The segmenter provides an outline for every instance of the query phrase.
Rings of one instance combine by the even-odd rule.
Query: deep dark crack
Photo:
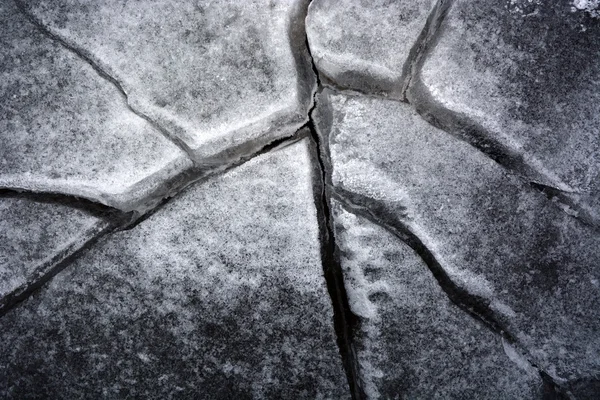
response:
[[[501,337],[513,346],[520,347],[517,340],[508,332],[507,322],[500,320],[496,314],[491,309],[489,300],[476,295],[461,287],[449,276],[435,255],[407,225],[387,213],[384,205],[358,195],[339,188],[333,188],[330,195],[342,204],[351,212],[381,227],[409,246],[421,258],[451,302],[495,334]],[[524,360],[533,368],[538,371],[543,383],[543,400],[560,400],[570,398],[568,390],[565,386],[557,382],[528,358]],[[370,203],[368,207],[363,204]]]
[[[321,248],[321,257],[327,289],[331,299],[334,316],[334,328],[337,338],[337,342],[353,400],[359,400],[366,399],[360,376],[359,365],[353,339],[359,325],[359,318],[351,311],[344,283],[342,269],[339,256],[339,249],[336,244],[330,204],[330,195],[327,176],[329,172],[324,161],[325,153],[316,130],[312,114],[316,107],[316,96],[322,85],[320,77],[310,50],[308,39],[306,36],[306,47],[310,56],[313,72],[317,79],[317,90],[313,95],[313,104],[308,114],[309,120],[305,127],[309,129],[314,146],[314,157],[316,161],[313,166],[315,176],[314,197],[319,225]]]
[[[465,115],[449,110],[436,100],[420,78],[422,68],[430,52],[438,43],[444,28],[443,23],[455,0],[439,0],[428,19],[424,29],[410,53],[408,75],[402,91],[403,99],[414,106],[417,112],[429,123],[471,145],[476,149],[497,163],[511,174],[516,176],[526,183],[533,181],[531,186],[548,196],[548,188],[552,189],[553,204],[563,211],[568,210],[567,214],[596,229],[600,229],[600,221],[576,202],[576,194],[563,183],[550,176],[527,161],[525,155],[503,143],[480,124]]]
[[[438,0],[427,19],[425,25],[411,49],[403,67],[403,84],[401,92],[401,99],[407,102],[407,91],[422,65],[425,55],[437,36],[438,31],[454,0]]]

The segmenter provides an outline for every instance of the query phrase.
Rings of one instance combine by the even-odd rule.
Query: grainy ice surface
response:
[[[326,91],[318,98],[316,119],[319,131],[330,153],[333,186],[346,198],[369,209],[386,223],[401,229],[406,226],[430,250],[453,281],[468,292],[482,299],[502,328],[515,338],[530,354],[535,363],[553,376],[568,380],[578,379],[600,368],[600,309],[596,306],[600,300],[598,260],[600,249],[600,239],[595,231],[565,213],[542,194],[526,185],[470,145],[427,124],[407,105],[393,101],[337,94]]]
[[[310,5],[307,20],[307,33],[315,63],[324,77],[330,80],[334,85],[367,92],[380,92],[399,98],[407,71],[411,49],[425,26],[426,20],[436,1],[430,0],[397,1],[377,0],[313,0]]]
[[[332,325],[332,312],[321,269],[315,206],[312,201],[312,169],[307,139],[260,157],[219,177],[190,188],[135,228],[112,235],[55,278],[48,286],[0,320],[0,393],[2,398],[224,398],[347,398],[346,379],[339,356]]]
[[[42,278],[54,264],[82,246],[87,241],[106,228],[107,224],[103,219],[79,209],[54,203],[46,203],[19,197],[8,197],[0,197],[0,311],[4,304],[6,296]]]
[[[305,124],[315,78],[308,73],[310,66],[302,27],[294,23],[305,11],[307,2],[303,0],[243,1],[191,1],[175,0],[129,1],[125,0],[111,1],[64,0],[54,1],[26,1],[28,11],[57,35],[89,56],[121,84],[134,108],[151,117],[190,147],[199,163],[214,163],[213,157],[230,152],[232,148],[264,144]]]
[[[449,301],[424,262],[411,248],[385,229],[347,211],[338,202],[334,201],[335,230],[341,253],[341,261],[350,307],[363,320],[357,337],[358,359],[368,398],[392,398],[401,391],[407,399],[496,399],[500,392],[505,399],[527,399],[539,397],[542,387],[541,380],[534,368],[521,369],[505,352],[501,339]]]
[[[525,173],[533,180],[571,193],[574,199],[597,220],[600,199],[600,20],[592,15],[598,8],[597,2],[563,0],[456,0],[440,28],[439,41],[428,56],[420,75],[422,83],[414,89],[414,97],[452,111],[460,118],[467,118],[484,128],[493,141],[522,157],[539,174]]]
[[[600,398],[600,6],[599,0],[6,0],[0,3],[0,399],[469,399],[596,400]]]
[[[141,199],[155,191],[168,180],[192,164],[186,155],[146,121],[130,111],[120,92],[84,61],[42,33],[20,13],[12,1],[3,1],[0,5],[0,116],[0,187],[20,188],[32,191],[46,191],[66,193],[88,198],[107,204],[126,209],[134,208]]]

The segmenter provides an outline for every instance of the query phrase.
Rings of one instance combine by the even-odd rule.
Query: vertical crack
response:
[[[317,184],[315,185],[314,194],[320,233],[321,249],[321,259],[328,291],[332,302],[334,317],[334,329],[337,337],[337,341],[353,400],[360,400],[366,398],[360,379],[358,363],[353,341],[354,333],[358,329],[359,319],[351,311],[344,283],[338,248],[336,244],[330,205],[330,192],[327,186],[325,165],[322,159],[322,148],[311,118],[308,125],[314,145],[316,162],[314,166]]]
[[[314,187],[314,197],[319,225],[321,248],[321,259],[328,292],[331,299],[334,317],[333,323],[339,349],[350,390],[352,400],[361,400],[366,398],[361,382],[357,357],[353,339],[359,324],[359,318],[351,312],[344,283],[338,248],[336,244],[330,204],[330,191],[328,187],[327,169],[324,157],[325,153],[314,123],[312,115],[316,107],[316,95],[322,88],[322,83],[310,49],[307,35],[305,36],[305,45],[309,55],[312,69],[317,81],[317,90],[313,94],[312,105],[308,113],[309,122],[305,125],[309,129],[314,148],[316,162],[312,164],[316,183]]]

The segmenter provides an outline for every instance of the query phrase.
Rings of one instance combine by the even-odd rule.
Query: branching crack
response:
[[[315,172],[316,182],[314,190],[314,197],[318,215],[321,244],[321,257],[325,279],[332,304],[334,316],[334,328],[337,338],[337,342],[353,400],[359,400],[366,399],[360,376],[359,366],[353,341],[354,335],[358,327],[359,321],[358,317],[352,313],[345,288],[339,256],[339,250],[336,244],[333,226],[333,218],[331,213],[326,164],[324,160],[324,151],[317,132],[312,115],[317,105],[315,96],[322,87],[322,83],[312,55],[307,36],[306,38],[306,47],[310,57],[313,72],[317,79],[317,90],[313,95],[313,103],[308,113],[309,120],[305,127],[309,129],[315,149],[315,161],[313,168]]]
[[[511,148],[503,143],[482,126],[466,116],[448,109],[434,99],[431,93],[420,78],[420,73],[428,55],[440,39],[444,21],[453,4],[454,0],[438,0],[428,19],[425,27],[411,51],[409,59],[405,65],[408,71],[402,92],[404,100],[413,105],[418,113],[428,122],[434,126],[464,141],[497,163],[509,173],[516,176],[524,182],[529,184],[532,179],[538,182],[545,182],[530,185],[548,196],[548,188],[552,188],[553,203],[561,210],[596,230],[600,229],[600,221],[595,217],[578,205],[573,197],[574,193],[558,180],[529,162],[523,154]]]
[[[257,151],[232,163],[206,171],[197,165],[170,189],[163,198],[143,213],[126,213],[92,201],[62,194],[20,192],[9,189],[0,189],[0,197],[25,197],[33,200],[60,204],[87,211],[108,221],[106,225],[69,254],[59,254],[52,260],[55,264],[46,269],[44,274],[36,278],[34,282],[2,299],[0,303],[0,317],[32,294],[98,241],[103,236],[115,230],[131,229],[152,215],[180,193],[189,185],[225,172],[274,149],[289,145],[309,136],[314,144],[315,162],[313,166],[315,177],[314,197],[319,221],[323,270],[334,313],[334,327],[341,356],[353,400],[365,399],[354,342],[354,335],[360,323],[359,318],[352,313],[345,288],[330,203],[331,198],[338,200],[350,211],[386,229],[413,249],[423,260],[442,289],[453,303],[513,345],[516,341],[490,308],[490,301],[469,292],[455,283],[442,266],[436,256],[410,228],[399,219],[387,216],[384,205],[332,186],[330,178],[331,169],[326,158],[327,151],[318,134],[313,115],[316,105],[316,94],[314,92],[307,122],[294,135],[276,140]],[[428,52],[439,38],[439,30],[453,0],[438,0],[431,13],[404,66],[401,99],[414,105],[423,118],[432,124],[463,139],[511,172],[515,170],[536,177],[541,175],[524,161],[522,156],[512,151],[489,135],[486,130],[437,104],[418,77]],[[14,0],[21,13],[45,35],[73,53],[93,68],[98,75],[109,82],[118,90],[131,112],[144,119],[194,160],[193,152],[186,144],[148,116],[130,106],[127,93],[120,82],[109,74],[88,54],[52,32],[45,25],[29,12],[22,0]],[[531,186],[553,198],[565,199],[561,189],[530,181]],[[317,91],[322,89],[323,85],[310,50],[308,39],[304,31],[306,47],[317,83]],[[557,393],[564,391],[550,376],[530,362],[539,371],[544,382]],[[358,205],[369,203],[369,207]]]
[[[386,215],[385,206],[376,202],[372,199],[368,199],[340,188],[332,188],[330,195],[342,204],[351,212],[383,228],[413,249],[418,256],[422,259],[450,301],[488,329],[505,340],[512,345],[518,347],[517,339],[509,333],[505,322],[500,320],[491,309],[489,300],[471,293],[454,282],[445,270],[435,255],[423,242],[419,236],[412,231],[408,225],[391,216]],[[544,385],[544,399],[569,399],[567,389],[534,363],[528,358],[524,359],[538,372]],[[371,203],[368,207],[359,204]]]
[[[99,219],[98,223],[82,232],[82,240],[73,242],[50,258],[37,266],[25,283],[0,298],[0,318],[10,310],[27,298],[62,270],[81,254],[91,247],[103,236],[120,226],[127,224],[138,216],[135,212],[123,212],[115,208],[83,198],[75,196],[57,193],[40,193],[4,188],[0,188],[0,199],[23,199],[40,203],[53,204],[83,211]]]

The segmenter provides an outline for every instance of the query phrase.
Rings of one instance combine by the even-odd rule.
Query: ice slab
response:
[[[108,222],[98,216],[80,209],[61,204],[30,200],[19,196],[12,197],[2,196],[0,200],[0,312],[17,295],[39,282],[60,262],[108,227]]]
[[[410,68],[410,61],[415,55],[413,49],[426,25],[426,21],[436,2],[435,0],[401,0],[397,1],[377,0],[363,1],[347,0],[313,0],[310,5],[306,22],[308,39],[312,55],[319,71],[325,78],[337,86],[369,93],[385,94],[394,97],[401,97],[404,82]]]
[[[600,25],[583,3],[570,0],[545,1],[515,0],[503,2],[492,0],[457,0],[450,9],[438,33],[439,39],[428,56],[420,74],[420,80],[411,91],[415,102],[432,111],[434,118],[451,127],[457,121],[469,121],[488,136],[483,146],[500,148],[499,155],[507,159],[503,163],[532,180],[564,191],[581,210],[598,224],[600,220],[600,44]],[[481,139],[462,133],[467,140],[481,148]],[[452,117],[439,110],[450,110]]]
[[[400,230],[407,228],[424,244],[455,283],[479,300],[503,330],[513,337],[534,363],[556,378],[570,380],[597,375],[600,368],[600,274],[600,238],[597,232],[562,211],[542,194],[530,187],[470,145],[428,124],[407,105],[394,101],[343,95],[325,91],[318,99],[316,118],[318,130],[331,157],[331,182],[339,194],[359,205],[366,206],[385,223]]]
[[[382,398],[507,399],[526,399],[541,398],[542,383],[538,372],[530,366],[521,367],[511,361],[505,352],[501,337],[493,333],[450,301],[437,282],[427,266],[413,250],[385,229],[347,211],[338,202],[333,201],[336,241],[340,249],[345,285],[352,311],[361,318],[360,328],[355,339],[362,380],[368,397],[372,399]]]
[[[230,0],[217,2],[206,0],[191,2],[182,0],[126,1],[122,0],[93,2],[85,0],[49,1],[27,1],[26,8],[48,29],[87,55],[122,85],[133,108],[150,117],[187,145],[200,165],[214,165],[247,154],[280,137],[290,135],[307,121],[307,112],[312,102],[312,93],[316,80],[312,72],[309,56],[306,49],[303,21],[307,5],[307,0],[242,1]]]
[[[128,211],[138,206],[142,201],[160,191],[163,184],[192,164],[186,155],[142,118],[130,111],[119,91],[79,57],[42,33],[20,13],[12,1],[0,3],[0,75],[0,186],[37,192],[58,192],[87,198]]]
[[[58,275],[39,293],[0,319],[0,392],[4,398],[23,398],[35,394],[47,398],[115,397],[168,398],[349,398],[349,391],[333,331],[332,308],[325,284],[320,258],[319,232],[313,196],[312,155],[309,142],[305,140],[258,157],[224,174],[189,188],[135,228],[107,236],[73,265]]]

